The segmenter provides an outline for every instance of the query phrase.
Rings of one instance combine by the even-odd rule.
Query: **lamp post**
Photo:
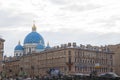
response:
[[[34,66],[31,66],[32,71],[33,75],[32,75],[34,78]]]
[[[12,69],[9,69],[9,77],[12,77],[13,76],[12,71]]]
[[[23,71],[23,67],[20,67],[20,69],[19,76],[22,77],[24,76]]]

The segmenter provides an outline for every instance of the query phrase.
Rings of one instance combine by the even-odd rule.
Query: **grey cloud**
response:
[[[118,21],[120,21],[120,16],[111,16],[110,18],[105,21],[105,26],[114,27],[118,24],[115,23]]]
[[[75,1],[71,0],[47,0],[50,2],[57,5],[69,5],[75,3],[87,3],[91,1],[92,0],[73,0]]]
[[[2,31],[4,32],[0,32],[3,37],[4,40],[5,38],[5,53],[4,51],[5,55],[10,55],[8,56],[13,55],[14,55],[14,49],[16,45],[17,45],[19,40],[21,41],[21,44],[23,44],[24,36],[25,38],[26,34],[30,33],[29,32],[21,31],[23,32],[17,31],[13,30],[15,31],[10,31],[6,32]]]
[[[97,4],[93,4],[92,5],[91,0],[73,0],[75,1],[71,0],[48,0],[52,3],[58,5],[63,5],[59,8],[62,10],[66,10],[75,11],[81,11],[90,10],[98,8],[101,8],[102,6]],[[83,4],[84,2],[84,6]]]
[[[107,19],[103,19],[97,20],[97,23],[109,23],[114,22],[118,20],[120,20],[120,15],[113,15],[111,16]]]
[[[80,29],[62,29],[58,32],[44,32],[43,35],[46,41],[50,41],[52,43],[49,43],[54,45],[61,44],[62,44],[70,42],[77,42],[79,44],[87,44],[98,45],[102,45],[115,44],[120,43],[120,39],[119,37],[120,33],[109,33],[105,34],[94,32],[87,32]],[[49,36],[46,35],[50,34],[49,35]]]
[[[0,35],[0,38],[2,38],[2,35]]]
[[[103,34],[98,36],[96,40],[95,38],[95,40],[97,43],[99,39],[99,43],[108,45],[109,44],[116,44],[120,43],[120,37],[119,39],[120,33],[106,33],[108,34]]]
[[[108,18],[106,20],[105,18],[103,19],[97,19],[93,21],[90,23],[87,24],[101,24],[101,26],[110,28],[115,27],[117,26],[116,22],[119,21],[120,21],[120,15],[113,15]]]
[[[71,5],[64,7],[60,8],[64,10],[77,11],[81,11],[90,10],[97,9],[103,7],[100,5],[90,4],[84,5],[80,5],[75,4]]]
[[[47,0],[50,2],[57,5],[64,5],[69,4],[71,0]]]
[[[8,27],[12,26],[17,27],[19,25],[20,26],[24,24],[26,24],[31,20],[32,20],[34,15],[29,13],[25,13],[17,14],[16,15],[9,11],[4,10],[0,10],[0,20],[1,24],[0,22],[0,27]]]

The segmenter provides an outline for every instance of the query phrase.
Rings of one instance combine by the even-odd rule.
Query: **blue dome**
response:
[[[36,49],[44,49],[44,45],[38,44],[36,47]]]
[[[40,34],[36,32],[32,32],[30,33],[26,36],[24,40],[24,44],[29,43],[39,43],[42,42],[40,43],[44,45],[44,40]]]
[[[19,43],[15,48],[14,50],[24,50],[24,49]]]

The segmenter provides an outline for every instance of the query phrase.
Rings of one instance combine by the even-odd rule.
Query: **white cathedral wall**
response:
[[[46,50],[44,49],[37,49],[36,52],[40,52]]]
[[[23,55],[23,51],[21,50],[15,50],[14,52],[14,56],[17,56],[18,53],[18,56],[21,56]],[[20,55],[20,54],[21,54],[22,55]]]
[[[29,54],[36,50],[36,46],[39,45],[37,43],[33,43],[31,44],[24,44],[24,52],[25,54]]]

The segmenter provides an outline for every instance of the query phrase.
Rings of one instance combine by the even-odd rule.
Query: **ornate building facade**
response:
[[[0,71],[2,71],[3,65],[2,63],[3,59],[4,48],[4,44],[5,40],[1,38],[0,39]]]
[[[6,72],[8,76],[19,74],[19,73],[21,70],[25,72],[28,75],[47,75],[49,70],[52,69],[60,70],[62,74],[73,74],[77,73],[90,74],[92,71],[97,70],[98,72],[99,73],[112,72],[114,71],[113,64],[113,57],[114,53],[110,51],[107,47],[100,47],[88,45],[81,45],[83,44],[77,45],[74,41],[74,43],[63,44],[60,46],[50,47],[48,42],[47,46],[45,46],[45,43],[43,37],[38,33],[37,33],[35,24],[33,24],[32,31],[25,37],[23,47],[19,42],[17,46],[15,47],[14,52],[14,57],[6,58],[5,59],[5,72]],[[10,74],[12,75],[9,75]]]

